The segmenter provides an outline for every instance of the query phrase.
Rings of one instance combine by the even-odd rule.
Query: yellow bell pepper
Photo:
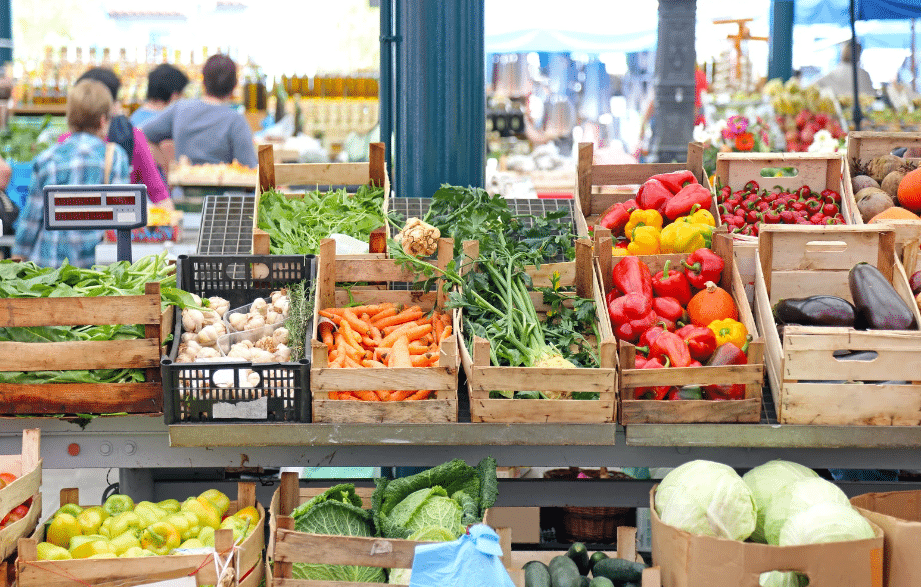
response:
[[[718,346],[727,343],[733,343],[741,349],[746,343],[748,332],[745,325],[731,318],[727,318],[722,320],[716,320],[710,323],[708,327],[714,334],[716,338]]]
[[[689,254],[700,248],[710,248],[712,240],[712,227],[705,224],[692,224],[681,222],[675,222],[662,229],[660,237],[660,248],[662,254]]]
[[[140,543],[141,547],[154,553],[161,556],[166,555],[171,551],[179,546],[181,542],[180,534],[176,527],[165,521],[160,521],[150,526],[144,530],[141,536]]]
[[[71,539],[75,536],[81,535],[81,527],[73,515],[66,513],[61,513],[54,517],[46,532],[46,539],[50,543],[63,548],[69,548]]]
[[[84,509],[76,518],[81,529],[81,534],[86,535],[97,534],[104,520],[110,517],[108,512],[104,510],[101,506],[94,506]]]
[[[230,504],[230,500],[227,495],[215,489],[210,489],[197,496],[209,502],[216,508],[220,517],[227,513]]]
[[[629,255],[654,255],[659,253],[660,247],[660,237],[659,230],[653,226],[638,226],[633,230],[631,243],[627,246],[627,251]]]
[[[658,230],[662,230],[663,222],[661,214],[655,210],[648,210],[638,209],[631,212],[629,219],[625,227],[625,235],[632,240],[633,230],[640,226],[650,226],[654,227]]]
[[[675,220],[675,222],[681,222],[689,224],[705,224],[712,227],[716,226],[715,220],[712,214],[709,210],[701,208],[702,209],[693,210],[689,215],[680,217]]]
[[[48,542],[42,542],[37,545],[37,554],[38,560],[68,560],[73,558],[69,551],[66,549]]]
[[[630,255],[627,248],[621,247],[612,247],[612,253],[613,257],[625,257]]]

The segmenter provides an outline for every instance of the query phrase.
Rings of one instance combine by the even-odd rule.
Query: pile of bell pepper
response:
[[[110,558],[166,555],[186,550],[214,547],[214,537],[216,529],[231,529],[237,544],[256,530],[262,531],[260,511],[253,507],[245,507],[230,515],[226,515],[231,500],[220,491],[210,489],[181,503],[173,498],[157,503],[143,501],[135,504],[130,496],[117,494],[110,496],[102,505],[84,508],[74,504],[66,504],[56,511],[46,526],[45,541],[37,545],[38,560],[62,560],[82,558]]]
[[[717,193],[717,203],[721,221],[733,233],[757,237],[760,224],[786,224],[831,225],[846,223],[841,211],[841,195],[834,190],[826,189],[818,193],[813,191],[806,185],[791,191],[776,186],[770,191],[760,187],[757,181],[748,181],[741,190],[734,191],[728,186],[722,186]]]
[[[597,226],[611,230],[612,234],[618,240],[613,253],[618,256],[689,253],[699,248],[706,248],[710,246],[715,219],[710,212],[712,196],[708,188],[698,183],[693,173],[685,170],[653,176],[641,186],[635,199],[615,204],[601,214]]]
[[[719,283],[724,267],[724,260],[708,248],[694,250],[679,267],[672,267],[670,260],[654,276],[648,265],[633,255],[619,260],[612,270],[613,288],[605,297],[615,336],[619,339],[636,345],[635,369],[659,369],[679,367],[718,366],[747,364],[748,345],[752,338],[742,323],[730,318],[714,320],[708,324],[695,324],[688,316],[686,307],[696,293],[706,289],[707,282]],[[696,385],[692,386],[659,386],[634,388],[633,399],[696,399],[723,400],[744,399],[745,385]]]

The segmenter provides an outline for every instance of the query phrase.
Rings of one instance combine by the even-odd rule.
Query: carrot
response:
[[[393,345],[392,351],[389,360],[389,366],[395,368],[400,368],[413,367],[408,348],[409,341],[405,336],[400,336]]]
[[[451,336],[452,332],[452,327],[451,325],[447,325],[444,329],[439,336],[439,342]]]
[[[433,357],[432,353],[427,353],[423,354],[413,355],[410,356],[413,367],[426,367],[431,365]],[[435,359],[437,360],[437,355],[435,355]]]
[[[399,313],[395,307],[390,307],[378,313],[371,318],[372,325],[376,325],[378,321],[395,316]]]
[[[419,390],[414,394],[408,397],[407,400],[421,400],[428,399],[431,393],[431,390]]]
[[[359,398],[355,396],[353,392],[347,391],[338,393],[338,399],[341,400],[358,401]]]
[[[381,362],[371,359],[366,359],[362,361],[362,366],[370,368],[385,368],[386,366]]]
[[[422,344],[426,345],[430,345],[434,343],[434,337],[433,333],[428,333],[420,338],[419,341]]]
[[[401,312],[394,316],[377,321],[376,324],[380,329],[389,326],[397,325],[416,320],[422,317],[425,314],[416,306],[414,306]]]
[[[395,331],[383,339],[379,347],[391,347],[400,337],[406,337],[408,342],[421,338],[430,332],[433,327],[429,324],[418,326],[411,326],[403,330]]]
[[[333,334],[335,327],[332,322],[323,321],[318,326],[318,333],[323,343],[329,348],[333,347],[334,343]]]
[[[361,366],[358,362],[358,361],[348,356],[347,355],[344,361],[344,366],[348,368],[360,368]]]
[[[391,394],[389,391],[383,390],[374,390],[381,402],[382,401],[390,401]]]
[[[374,391],[360,390],[351,391],[355,396],[361,400],[366,401],[381,401],[378,395]]]
[[[375,326],[371,324],[371,338],[375,341],[375,345],[379,345],[382,339],[381,331]]]
[[[399,390],[391,392],[389,401],[402,401],[406,399],[417,392],[419,390]]]
[[[342,318],[340,315],[334,314],[326,310],[322,310],[317,313],[321,316],[329,319],[333,321],[337,327],[342,323]]]
[[[360,345],[361,338],[352,330],[348,323],[344,321],[341,330],[344,342],[349,346],[361,353],[364,353],[364,349]]]
[[[409,353],[412,355],[417,355],[425,353],[429,351],[429,346],[421,343],[417,341],[413,341],[409,346]]]
[[[329,366],[332,368],[341,368],[346,357],[345,353],[341,353]]]
[[[350,309],[346,308],[343,313],[343,320],[348,323],[352,330],[362,335],[366,335],[370,333],[370,326],[366,323],[358,318],[354,312]]]
[[[328,399],[333,400],[341,399],[339,397],[339,392],[331,391],[332,392],[328,392]]]

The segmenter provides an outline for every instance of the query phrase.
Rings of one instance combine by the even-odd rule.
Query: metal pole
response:
[[[859,99],[858,76],[858,59],[855,20],[856,22],[856,0],[850,0],[850,8],[849,12],[850,18],[850,24],[852,36],[850,41],[852,69],[853,91],[853,107],[854,129],[859,131],[861,128],[862,114]]]
[[[917,92],[918,86],[917,87],[916,62],[916,37],[915,28],[916,20],[911,18],[911,50],[910,61],[912,77],[912,88],[914,92]]]
[[[393,95],[392,89],[393,41],[393,27],[392,12],[393,0],[382,0],[380,4],[380,77],[379,91],[380,125],[380,137],[385,146],[385,169],[389,169],[392,132],[392,103]]]
[[[12,0],[0,0],[0,65],[12,62],[13,58],[12,25],[12,15],[11,4]]]
[[[693,140],[695,92],[695,42],[696,0],[658,0],[658,42],[656,56],[653,136],[650,150],[651,158],[657,162],[685,161],[688,143]]]
[[[772,0],[770,24],[769,41],[770,48],[767,78],[772,79],[778,78],[786,81],[792,76],[792,46],[793,40],[794,6],[793,0]]]

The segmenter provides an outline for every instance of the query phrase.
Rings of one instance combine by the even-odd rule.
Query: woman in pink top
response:
[[[130,178],[133,183],[143,183],[147,188],[149,201],[158,207],[173,210],[174,206],[167,188],[153,158],[145,135],[140,129],[131,125],[127,117],[122,115],[112,116],[108,136],[108,141],[121,145],[130,156],[131,174]],[[88,69],[77,81],[93,79],[106,85],[116,100],[121,81],[111,70],[99,67]],[[59,136],[58,143],[66,140],[71,133],[66,133]]]

